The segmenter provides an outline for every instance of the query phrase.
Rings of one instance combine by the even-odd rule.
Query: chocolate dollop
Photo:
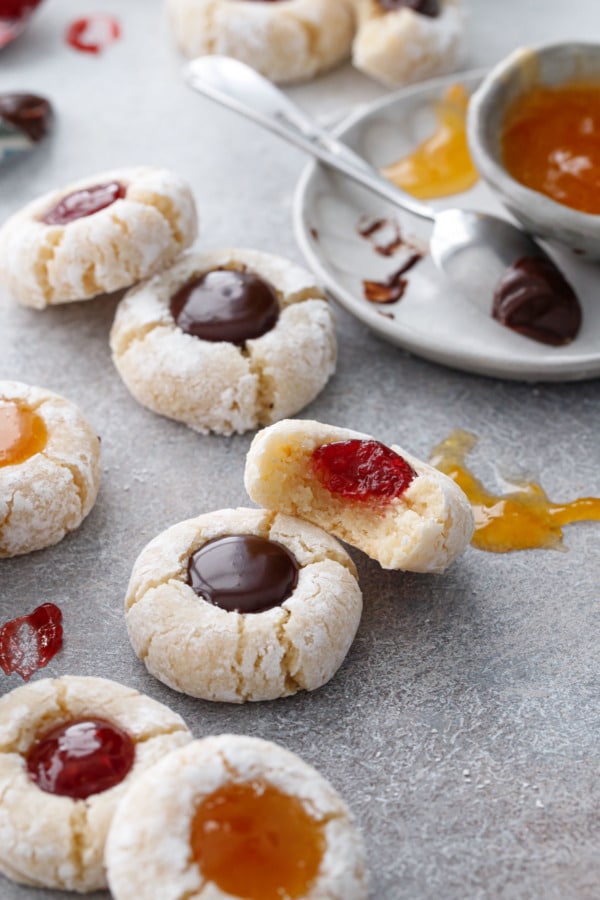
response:
[[[525,257],[516,261],[504,274],[494,294],[492,314],[497,321],[527,337],[546,344],[558,346],[571,342],[576,336],[581,325],[582,313],[578,299],[572,287],[552,261],[542,257]]]
[[[41,141],[49,132],[53,114],[50,102],[43,97],[27,93],[0,93],[0,119],[22,132],[34,143]]]
[[[406,8],[425,16],[432,17],[437,17],[440,13],[440,7],[439,0],[378,0],[379,5],[387,11],[394,11]]]

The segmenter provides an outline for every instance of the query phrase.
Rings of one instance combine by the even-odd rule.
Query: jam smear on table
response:
[[[0,120],[20,130],[34,143],[41,141],[49,132],[52,118],[52,107],[48,100],[43,97],[27,93],[0,93]]]
[[[26,762],[29,777],[45,792],[75,799],[85,799],[90,796],[110,789],[123,781],[133,766],[135,755],[135,745],[129,734],[116,724],[102,718],[72,720],[54,727],[40,736],[27,753]]]
[[[35,9],[39,6],[41,0],[0,0],[0,49],[11,42],[23,31]]]
[[[265,781],[253,781],[248,783],[229,783],[218,789],[199,803],[192,822],[190,841],[192,856],[204,878],[229,895],[254,900],[294,900],[308,895],[317,876],[325,850],[324,826],[310,816],[300,799],[286,794]]]
[[[89,216],[112,205],[116,200],[124,198],[126,194],[126,188],[117,182],[97,185],[75,191],[65,196],[39,220],[49,225],[65,225],[80,218]]]
[[[48,436],[46,426],[43,420],[36,412],[25,405],[15,401],[0,400],[0,468],[7,466],[21,464],[45,448]]]
[[[379,281],[363,280],[362,284],[365,298],[370,302],[376,304],[388,304],[397,302],[402,298],[408,286],[408,280],[405,276],[422,258],[421,253],[414,253],[407,260],[398,270],[393,273],[384,281]]]
[[[61,648],[63,639],[62,613],[58,606],[51,603],[45,603],[36,608],[32,613],[19,617],[5,623],[0,628],[0,666],[6,675],[19,674],[26,682],[34,672],[46,666]]]
[[[425,16],[432,17],[437,17],[440,13],[440,7],[439,0],[377,0],[380,7],[387,11],[396,11],[400,9],[406,8]]]
[[[398,221],[392,218],[374,218],[363,214],[356,225],[356,230],[359,236],[369,241],[374,251],[380,256],[389,257],[393,256],[401,249],[424,256],[427,251],[426,246],[419,246],[416,240],[405,237]]]
[[[293,555],[280,543],[252,534],[226,536],[209,541],[191,556],[188,565],[188,582],[196,593],[206,601],[226,611],[244,613],[259,613],[280,605],[290,596],[297,584],[299,566]]]
[[[469,99],[467,92],[462,85],[456,84],[449,87],[434,108],[438,124],[436,130],[410,154],[383,168],[382,175],[413,196],[422,199],[432,199],[449,196],[466,191],[476,183],[479,177],[468,148],[466,129],[466,116]]]
[[[581,325],[582,313],[578,299],[573,289],[557,267],[549,260],[542,257],[523,257],[515,262],[504,274],[494,293],[492,316],[501,324],[529,338],[548,345],[559,346],[570,343],[577,335]]]
[[[170,301],[170,309],[176,323],[185,333],[212,342],[225,341],[241,346],[248,340],[257,338],[271,330],[278,320],[280,308],[278,298],[274,288],[260,277],[250,272],[224,269],[216,269],[194,278],[180,288]]]
[[[517,483],[512,491],[496,495],[488,491],[466,466],[466,457],[477,442],[475,435],[456,429],[433,450],[430,461],[432,465],[450,477],[462,488],[472,505],[475,518],[475,532],[471,545],[481,550],[498,553],[529,549],[560,549],[562,545],[562,526],[579,521],[600,521],[600,498],[580,498],[568,503],[558,504],[549,500],[541,486],[534,482]]]
[[[390,502],[403,494],[418,473],[398,454],[384,444],[374,440],[353,439],[320,445],[312,453],[311,463],[313,472],[319,481],[329,492],[351,500],[366,502]]]
[[[119,21],[113,17],[102,13],[76,19],[69,24],[65,35],[65,39],[68,45],[81,52],[97,55],[121,37],[121,27]]]
[[[520,96],[509,109],[506,115],[500,137],[503,162],[512,176],[526,186],[545,195],[562,204],[585,213],[600,214],[600,83],[596,83],[576,82],[554,87],[538,86]]]

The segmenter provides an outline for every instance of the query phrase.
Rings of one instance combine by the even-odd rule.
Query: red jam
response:
[[[0,49],[13,40],[23,31],[36,7],[40,4],[41,0],[0,0]]]
[[[226,784],[202,801],[197,808],[192,824],[190,839],[192,856],[205,879],[212,882],[226,894],[248,900],[292,900],[308,895],[317,876],[325,849],[323,825],[308,814],[300,798],[287,795],[271,784],[258,782]]]
[[[61,648],[63,635],[61,610],[53,603],[45,603],[35,609],[32,613],[7,622],[0,628],[0,666],[6,675],[18,674],[27,681],[35,671],[46,666]]]
[[[80,218],[89,216],[109,206],[117,200],[125,197],[126,187],[116,182],[107,183],[79,190],[65,196],[39,220],[49,225],[65,225]]]
[[[121,35],[121,27],[118,21],[111,16],[103,14],[98,14],[74,20],[68,27],[65,38],[68,45],[78,51],[91,54],[98,54],[108,46],[118,40]]]
[[[131,737],[117,725],[101,718],[74,720],[55,727],[38,739],[29,750],[26,759],[28,774],[41,790],[52,794],[84,800],[91,795],[106,791],[122,782],[132,767],[135,755],[135,746]]]
[[[322,445],[314,450],[312,456],[312,465],[314,473],[323,486],[332,493],[348,499],[362,501],[390,501],[402,495],[417,474],[405,460],[387,446],[377,441],[355,439]]]

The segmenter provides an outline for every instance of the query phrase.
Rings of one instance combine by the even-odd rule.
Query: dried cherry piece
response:
[[[63,638],[62,613],[58,606],[51,603],[45,603],[38,607],[31,613],[7,622],[0,628],[0,666],[7,676],[16,672],[26,681],[39,669],[46,666],[61,648]]]
[[[129,734],[117,725],[102,718],[75,719],[55,727],[40,737],[31,747],[26,758],[28,774],[41,790],[57,795],[80,799],[105,791],[122,782],[132,767],[135,756],[135,745]]]
[[[348,499],[363,501],[389,501],[402,495],[416,476],[416,472],[401,456],[385,445],[375,440],[352,439],[345,441],[329,443],[316,448],[312,455],[312,464],[315,475],[324,487],[332,493],[340,495]]]
[[[91,215],[109,206],[117,200],[125,197],[126,188],[117,182],[96,185],[73,192],[64,197],[41,218],[42,222],[49,225],[65,225],[77,219]]]

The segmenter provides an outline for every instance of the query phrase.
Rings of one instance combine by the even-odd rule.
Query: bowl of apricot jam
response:
[[[470,101],[467,127],[470,150],[477,169],[508,210],[533,234],[565,246],[578,255],[600,260],[600,44],[564,43],[516,50],[487,75]]]

